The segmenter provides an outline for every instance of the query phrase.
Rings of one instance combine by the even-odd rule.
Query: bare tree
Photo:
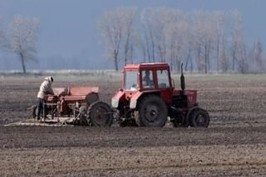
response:
[[[136,37],[136,33],[134,23],[135,18],[136,14],[136,8],[128,8],[130,9],[126,9],[125,13],[123,13],[122,18],[123,18],[122,20],[124,28],[123,30],[124,46],[123,44],[124,50],[124,63],[127,64],[129,59],[132,63],[133,61],[133,54],[135,41],[134,38]]]
[[[250,54],[251,52],[250,56],[252,64],[252,70],[257,73],[257,72],[261,72],[265,70],[265,67],[263,59],[263,47],[261,41],[257,39],[254,44],[254,46],[251,51]]]
[[[144,30],[144,38],[146,47],[146,51],[145,54],[147,54],[148,60],[153,62],[158,61],[166,61],[166,42],[165,35],[164,31],[166,26],[174,20],[175,20],[175,16],[174,14],[176,10],[175,9],[167,8],[147,8],[142,11],[141,16],[141,20],[142,26]]]
[[[146,8],[148,9],[144,9],[141,14],[141,21],[144,31],[144,37],[143,37],[145,42],[142,43],[144,43],[143,47],[143,55],[148,57],[148,62],[155,62],[155,33],[153,25],[154,25],[153,23],[154,19],[152,18],[153,14],[152,8]],[[146,60],[146,57],[144,57],[144,60]]]
[[[39,20],[36,18],[29,18],[20,16],[16,16],[11,23],[8,38],[9,36],[9,46],[12,52],[13,52],[18,55],[22,65],[23,73],[26,73],[26,67],[25,65],[26,61],[31,60],[36,60],[37,49],[36,48],[36,44],[38,36],[39,24]]]
[[[134,22],[136,10],[136,8],[116,8],[116,9],[105,12],[105,13],[99,21],[99,26],[104,40],[106,45],[108,58],[112,59],[114,62],[116,72],[117,70],[118,72],[119,63],[121,58],[124,58],[125,65],[128,61],[128,57],[133,56],[132,52],[134,47],[133,46],[133,41],[134,27]],[[120,52],[122,49],[122,53]]]
[[[222,59],[226,59],[225,55],[224,47],[225,43],[225,36],[224,32],[225,26],[225,13],[222,11],[215,11],[213,15],[214,20],[215,24],[214,42],[214,47],[216,58],[216,68],[217,72],[219,72],[221,64],[221,63],[225,64],[226,62],[226,60],[224,61],[222,61]],[[223,65],[222,67],[224,67]]]
[[[215,31],[215,22],[211,12],[205,11],[198,11],[193,14],[193,21],[194,25],[193,25],[195,41],[196,45],[197,61],[198,68],[200,72],[202,72],[207,73],[211,66],[210,58],[213,47],[213,42]]]
[[[232,69],[234,72],[237,68],[236,69],[236,64],[238,64],[238,72],[239,70],[242,74],[243,73],[247,72],[248,68],[247,57],[247,47],[244,39],[243,30],[243,21],[241,13],[237,10],[235,10],[231,12],[232,21],[233,25],[232,30],[232,48],[231,46],[232,54]]]
[[[118,71],[118,65],[119,61],[118,60],[118,56],[122,39],[122,26],[119,21],[117,13],[119,13],[119,10],[115,10],[117,11],[110,11],[106,12],[102,18],[100,20],[100,29],[102,33],[103,38],[105,41],[107,48],[107,52],[108,58],[112,59],[114,62],[115,70]]]
[[[165,27],[164,33],[166,41],[166,53],[167,61],[171,63],[172,69],[177,69],[175,70],[180,71],[181,63],[185,61],[188,54],[187,54],[189,47],[188,48],[189,36],[189,26],[185,18],[185,14],[181,11],[177,12],[177,10],[175,15],[177,20],[176,22],[170,23]]]
[[[229,62],[228,51],[225,38],[223,35],[221,46],[221,54],[218,56],[220,56],[218,60],[219,64],[220,62],[222,72],[227,72],[229,69]],[[218,69],[220,68],[218,67],[217,71],[219,71]]]

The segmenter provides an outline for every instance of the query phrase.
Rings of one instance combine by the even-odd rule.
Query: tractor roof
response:
[[[142,69],[168,69],[169,67],[170,66],[166,63],[142,63],[140,64],[129,64],[125,65],[124,69],[127,70],[131,70],[131,69],[135,70]]]

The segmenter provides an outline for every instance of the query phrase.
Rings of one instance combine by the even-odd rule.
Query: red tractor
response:
[[[181,89],[179,90],[175,89],[172,82],[169,65],[166,63],[145,63],[143,64],[130,64],[125,66],[123,72],[123,81],[122,88],[112,97],[112,107],[117,110],[117,119],[121,126],[126,126],[131,125],[151,127],[163,127],[166,123],[169,117],[175,128],[179,126],[185,127],[208,127],[210,120],[208,112],[198,106],[197,99],[197,90],[185,90],[185,80],[182,65],[181,68],[182,72],[180,77],[181,83]]]

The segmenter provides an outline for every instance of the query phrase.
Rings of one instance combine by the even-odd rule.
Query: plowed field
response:
[[[11,123],[19,121],[26,121],[30,116],[29,108],[36,102],[36,95],[43,76],[26,75],[28,76],[0,76],[0,176],[137,176],[208,176],[266,176],[266,121],[265,117],[266,109],[266,75],[234,75],[186,76],[186,88],[198,89],[198,100],[201,106],[209,111],[211,118],[210,126],[206,129],[198,128],[173,128],[169,122],[164,128],[137,128],[128,127],[122,128],[115,125],[110,128],[80,127],[74,126],[5,126]],[[56,75],[53,87],[62,87],[72,85],[78,85],[99,86],[101,100],[110,103],[111,97],[120,85],[120,75],[98,73],[85,75]],[[175,76],[176,86],[179,87],[178,76]]]

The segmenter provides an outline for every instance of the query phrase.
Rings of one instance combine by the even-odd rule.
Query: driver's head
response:
[[[150,75],[150,71],[148,70],[145,71],[145,76],[149,76]]]

